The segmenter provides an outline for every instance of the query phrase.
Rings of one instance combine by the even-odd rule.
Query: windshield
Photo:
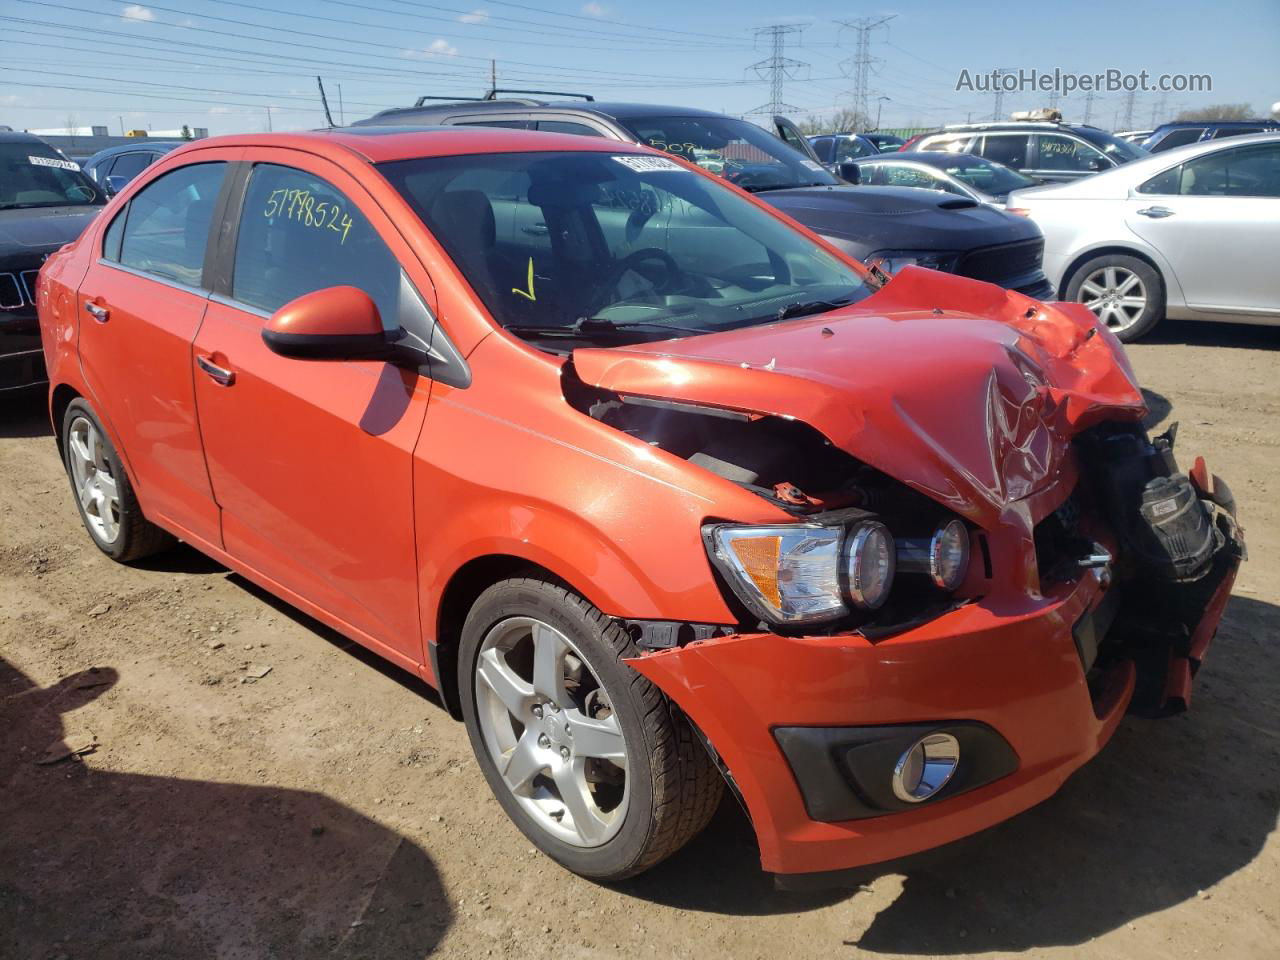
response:
[[[1013,190],[1035,186],[1037,181],[1021,174],[1000,163],[975,156],[942,156],[938,158],[946,162],[934,165],[948,174],[985,193],[998,196],[1007,194]],[[931,158],[939,155],[931,154]]]
[[[870,294],[862,273],[746,199],[664,157],[585,152],[480,155],[413,159],[378,165],[380,171],[403,196],[449,254],[498,323],[527,337],[616,338],[622,331],[637,339],[661,339],[751,325],[828,309]]]
[[[1103,131],[1089,131],[1085,136],[1089,141],[1119,163],[1143,158],[1150,155],[1149,151],[1142,147]]]
[[[74,205],[92,205],[105,203],[105,196],[80,170],[78,165],[55,152],[42,143],[12,142],[0,144],[0,209]]]
[[[761,127],[744,120],[714,116],[656,116],[619,119],[641,143],[679,156],[725,178],[744,189],[754,191],[816,185],[839,185],[838,181],[818,164]]]

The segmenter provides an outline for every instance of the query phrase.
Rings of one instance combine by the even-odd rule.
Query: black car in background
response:
[[[1154,153],[1205,140],[1220,139],[1258,133],[1280,131],[1280,121],[1270,120],[1251,120],[1247,121],[1179,121],[1166,123],[1158,127],[1141,143],[1148,152]]]
[[[901,150],[907,139],[895,134],[880,132],[868,132],[860,135],[875,145],[880,152],[885,153]]]
[[[756,124],[704,110],[660,105],[537,100],[523,98],[433,103],[422,97],[414,107],[389,109],[354,125],[379,127],[445,125],[505,127],[584,135],[650,145],[696,164],[755,194],[863,262],[878,261],[888,273],[910,263],[987,281],[1045,300],[1053,292],[1041,269],[1044,241],[1035,223],[966,198],[910,188],[853,187],[825,170],[799,130],[785,118],[774,117],[776,136]],[[857,177],[857,166],[847,163],[849,175]]]
[[[112,196],[150,165],[171,151],[183,145],[188,141],[155,141],[139,138],[138,143],[108,147],[92,155],[82,166],[83,172],[104,187],[108,196]]]
[[[43,382],[46,377],[35,304],[37,272],[49,254],[75,239],[106,202],[105,191],[82,173],[78,165],[34,135],[0,131],[0,392]]]
[[[950,125],[943,129],[916,135],[903,147],[903,151],[938,151],[976,155],[995,161],[1043,183],[1073,181],[1149,155],[1146,150],[1097,127],[1060,121],[1015,121]]]

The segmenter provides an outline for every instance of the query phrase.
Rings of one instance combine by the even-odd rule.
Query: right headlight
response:
[[[895,568],[895,543],[887,528],[876,520],[861,520],[848,527],[798,523],[766,526],[710,524],[704,530],[710,553],[736,595],[760,618],[780,624],[814,623],[835,620],[849,613],[850,606],[875,611],[886,601],[892,586]]]
[[[949,591],[955,591],[965,579],[969,564],[969,531],[960,519],[951,519],[940,524],[930,538],[899,538],[897,542],[898,568],[903,573],[927,574],[937,588]]]

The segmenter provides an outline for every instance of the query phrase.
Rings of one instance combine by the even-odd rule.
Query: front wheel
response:
[[[1165,307],[1165,288],[1161,275],[1148,263],[1135,257],[1123,255],[1104,255],[1085,262],[1071,275],[1066,292],[1066,300],[1084,303],[1122,342],[1132,342],[1150,331],[1160,319]]]
[[[459,685],[468,734],[486,780],[509,816],[535,845],[572,871],[598,880],[615,881],[643,872],[682,847],[706,825],[720,800],[724,783],[686,721],[673,715],[660,691],[620,661],[636,652],[624,630],[579,596],[557,584],[537,579],[514,579],[497,584],[481,594],[464,624],[459,660]]]

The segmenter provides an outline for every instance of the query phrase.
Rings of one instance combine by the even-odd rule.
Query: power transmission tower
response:
[[[1135,105],[1136,95],[1136,91],[1131,90],[1126,93],[1123,109],[1123,128],[1126,130],[1131,130],[1133,126],[1133,116]]]
[[[788,24],[776,24],[754,30],[756,37],[768,36],[771,41],[771,56],[747,67],[761,78],[770,80],[770,102],[749,111],[747,115],[767,114],[772,115],[795,112],[798,108],[783,102],[783,82],[788,79],[794,80],[809,64],[784,56],[785,38],[791,34],[798,34],[804,29],[804,25]]]
[[[870,50],[872,32],[890,21],[896,15],[890,15],[877,18],[867,17],[851,20],[835,20],[842,28],[854,30],[857,36],[854,56],[840,63],[842,70],[855,81],[852,93],[853,106],[864,124],[869,122],[870,87],[869,83],[871,66],[880,59],[872,56]]]
[[[1150,125],[1153,129],[1167,116],[1167,93],[1162,93],[1158,103],[1153,104]]]
[[[1014,72],[1008,68],[996,68],[993,72],[994,101],[992,121],[998,121],[1002,119],[1004,99],[1004,89],[1001,80],[1004,75]]]
[[[1085,101],[1085,106],[1083,118],[1083,123],[1088,124],[1092,116],[1093,106],[1096,95],[1093,90],[1089,90],[1086,94]]]

